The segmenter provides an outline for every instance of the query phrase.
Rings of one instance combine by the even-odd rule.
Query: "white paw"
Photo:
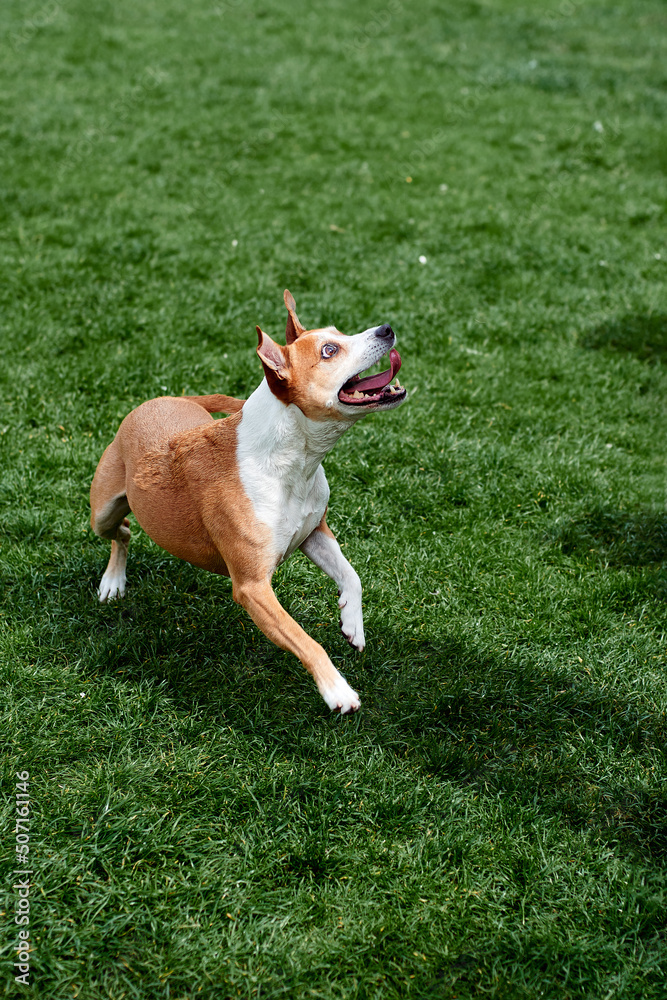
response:
[[[347,683],[340,673],[337,679],[333,686],[325,689],[320,689],[321,694],[329,708],[333,711],[340,711],[341,714],[347,714],[355,712],[360,708],[360,700],[359,696]]]
[[[338,601],[341,614],[341,618],[340,623],[343,634],[350,644],[361,653],[365,647],[365,639],[363,625],[363,615],[360,601],[348,600],[343,594]]]
[[[126,577],[124,573],[118,575],[105,573],[101,580],[98,590],[99,601],[103,603],[114,599],[123,597],[125,592]]]

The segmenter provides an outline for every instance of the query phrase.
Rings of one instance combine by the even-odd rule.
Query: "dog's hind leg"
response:
[[[130,537],[129,521],[125,518],[117,528],[116,537],[112,540],[110,557],[107,567],[99,585],[98,592],[100,603],[124,596],[126,580],[126,570],[127,556]]]
[[[91,525],[95,533],[104,538],[111,539],[111,555],[98,589],[99,600],[103,602],[123,596],[125,591],[127,555],[130,537],[129,522],[126,517],[130,510],[125,491],[125,466],[115,440],[105,451],[97,468],[91,488]]]

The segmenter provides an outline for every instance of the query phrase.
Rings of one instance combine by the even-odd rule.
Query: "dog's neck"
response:
[[[253,459],[266,470],[274,469],[282,476],[289,476],[290,471],[304,475],[307,480],[314,475],[323,459],[350,425],[347,421],[336,420],[326,421],[316,421],[309,418],[294,404],[285,405],[272,393],[265,378],[243,405],[239,442],[243,441],[243,452],[251,449]]]

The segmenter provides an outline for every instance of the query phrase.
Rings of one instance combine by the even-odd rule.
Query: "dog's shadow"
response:
[[[325,648],[362,695],[362,711],[349,719],[331,715],[296,659],[272,646],[231,599],[230,584],[169,557],[156,561],[154,553],[136,548],[131,587],[124,601],[99,607],[92,587],[98,559],[91,553],[57,567],[58,587],[45,588],[51,617],[60,617],[69,643],[75,642],[83,670],[129,684],[147,681],[162,689],[177,711],[202,720],[205,729],[229,728],[264,744],[267,759],[276,753],[295,760],[319,758],[324,774],[331,754],[341,749],[394,756],[428,781],[451,782],[493,802],[501,794],[579,828],[593,829],[628,850],[660,858],[667,852],[667,797],[656,789],[609,777],[591,782],[591,760],[572,751],[573,746],[613,745],[646,759],[667,743],[667,722],[663,712],[600,685],[582,669],[556,668],[542,650],[527,647],[511,656],[487,651],[444,631],[437,637],[415,641],[413,636],[374,634],[371,614],[367,650],[361,657],[351,651],[333,623],[334,610],[302,624]],[[620,561],[634,565],[665,552],[665,520],[657,517],[648,541],[640,539],[636,552],[612,533],[624,519],[602,520],[604,544],[625,553]],[[397,822],[397,805],[378,801],[375,822],[381,829]],[[646,596],[655,600],[662,575],[648,575]],[[22,587],[29,593],[33,579],[15,580],[14,598],[20,602]],[[81,576],[90,576],[90,587],[82,593]],[[622,527],[620,538],[641,536]],[[336,605],[335,590],[327,604]]]
[[[361,714],[343,719],[331,715],[297,661],[280,651],[256,631],[232,602],[219,603],[217,621],[199,621],[195,656],[191,639],[179,649],[179,632],[170,631],[139,669],[136,660],[136,633],[151,629],[152,618],[139,599],[125,609],[108,609],[105,630],[109,627],[107,668],[117,672],[120,663],[127,679],[148,674],[166,683],[170,698],[181,712],[198,712],[215,726],[227,726],[264,743],[267,758],[276,752],[287,758],[319,758],[325,774],[332,744],[394,756],[431,780],[454,783],[492,801],[500,794],[535,809],[535,793],[539,794],[539,812],[554,814],[575,829],[597,829],[602,837],[649,856],[663,857],[667,852],[667,798],[662,792],[614,778],[591,780],[591,760],[571,749],[578,745],[616,745],[641,758],[667,743],[667,720],[642,702],[623,698],[592,680],[586,673],[546,666],[538,650],[510,658],[482,651],[452,635],[437,642],[395,639],[388,645],[369,628],[367,653],[360,657],[337,646],[331,625],[320,639],[362,696]],[[406,821],[396,803],[378,804],[376,821],[381,829]],[[181,631],[191,626],[191,604],[184,598],[169,609]],[[109,617],[119,614],[124,641]],[[98,666],[107,657],[101,648]]]
[[[615,568],[649,566],[667,561],[667,513],[663,510],[653,510],[645,508],[623,510],[600,506],[595,506],[580,515],[558,521],[549,533],[546,540],[559,546],[564,555],[573,557],[579,560],[594,560]]]
[[[582,339],[582,346],[592,349],[599,349],[622,354],[631,354],[645,361],[654,362],[664,359],[667,354],[667,315],[660,313],[654,314],[630,314],[610,320],[590,330]]]

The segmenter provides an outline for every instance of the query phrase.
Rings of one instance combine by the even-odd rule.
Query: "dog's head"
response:
[[[390,385],[401,365],[401,359],[394,347],[396,336],[388,324],[368,329],[356,335],[344,335],[334,327],[306,330],[297,317],[294,299],[289,291],[285,290],[284,299],[288,312],[285,347],[276,343],[257,326],[259,342],[257,352],[263,366],[268,385],[275,396],[287,405],[293,402],[310,419],[354,421],[369,412],[397,408],[407,397],[407,391],[398,383]],[[383,372],[362,378],[361,373],[381,359],[389,353],[390,368]]]

